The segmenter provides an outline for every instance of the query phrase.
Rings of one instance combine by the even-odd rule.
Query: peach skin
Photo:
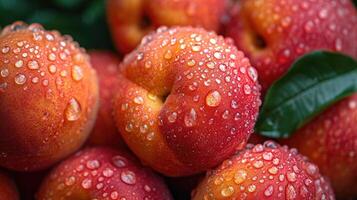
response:
[[[297,58],[306,53],[316,50],[325,50],[342,52],[351,56],[357,58],[356,42],[357,40],[357,12],[352,2],[348,0],[246,0],[240,0],[231,12],[231,19],[226,28],[227,36],[232,37],[235,41],[237,47],[246,53],[248,58],[250,58],[252,65],[256,67],[259,75],[263,93],[267,90],[272,83],[283,75]]]
[[[52,171],[42,184],[37,195],[37,200],[58,200],[62,199],[73,200],[85,200],[90,199],[105,200],[109,199],[114,200],[173,200],[162,179],[160,178],[151,171],[140,166],[134,158],[124,152],[119,151],[107,148],[90,148],[80,151],[75,155],[64,161]]]
[[[210,30],[219,31],[221,19],[223,17],[227,2],[227,0],[155,0],[108,0],[107,5],[107,13],[109,25],[112,35],[112,37],[118,49],[123,53],[127,53],[133,50],[140,42],[143,37],[160,26],[183,26],[188,25],[202,27]]]
[[[307,156],[319,166],[322,174],[329,177],[337,197],[342,199],[355,198],[357,197],[357,127],[357,94],[356,94],[337,103],[295,133],[287,140],[283,141],[283,142],[296,148],[302,153]]]
[[[215,170],[208,172],[206,177],[192,194],[192,200],[237,200],[241,199],[248,200],[303,200],[324,199],[335,200],[334,195],[329,183],[319,172],[318,167],[310,162],[303,156],[294,149],[288,149],[287,146],[280,146],[273,141],[268,141],[261,145],[247,145],[247,148],[231,158],[225,161]]]
[[[10,169],[21,171],[38,170],[46,168],[77,150],[85,141],[93,126],[96,117],[98,100],[98,90],[97,77],[89,62],[87,54],[68,36],[62,36],[56,31],[45,31],[40,24],[27,25],[21,22],[17,22],[4,28],[0,34],[0,136],[0,166]]]
[[[215,166],[228,157],[236,150],[244,147],[253,129],[261,102],[256,70],[251,66],[247,58],[233,46],[232,41],[200,28],[184,27],[177,27],[171,28],[161,27],[156,33],[146,36],[140,46],[133,52],[126,56],[121,66],[122,77],[119,82],[120,86],[114,101],[114,113],[117,126],[127,144],[143,162],[158,171],[169,176],[179,176],[195,174]]]

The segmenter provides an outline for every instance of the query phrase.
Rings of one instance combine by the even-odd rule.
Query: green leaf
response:
[[[321,51],[317,51],[303,56],[296,61],[286,75],[273,84],[267,93],[256,126],[256,131],[262,135],[275,138],[285,138],[290,136],[293,132],[307,123],[314,117],[333,104],[343,98],[352,94],[357,91],[357,62],[353,59],[343,54]]]

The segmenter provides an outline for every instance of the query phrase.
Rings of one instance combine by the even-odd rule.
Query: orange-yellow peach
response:
[[[355,198],[357,197],[357,116],[357,96],[356,94],[339,102],[331,107],[312,121],[292,135],[292,137],[283,142],[296,148],[302,153],[307,156],[319,166],[321,173],[330,178],[332,185],[337,197],[342,199]]]
[[[146,0],[108,0],[107,5],[107,16],[113,39],[118,49],[123,53],[127,53],[133,50],[140,42],[142,38],[151,31],[160,26],[183,26],[188,25],[202,27],[211,30],[218,31],[220,27],[220,23],[225,11],[227,0]]]
[[[91,67],[87,54],[68,36],[62,36],[56,31],[48,31],[43,29],[41,25],[37,24],[28,25],[21,22],[17,22],[4,28],[0,34],[0,139],[0,166],[13,170],[26,171],[43,169],[62,159],[77,150],[84,142],[91,130],[96,118],[98,99],[98,87],[96,73]]]
[[[325,50],[341,52],[357,58],[356,42],[357,40],[356,28],[357,20],[357,12],[351,0],[240,0],[231,12],[231,19],[226,28],[227,36],[232,37],[239,49],[245,52],[251,61],[252,65],[256,67],[259,74],[262,91],[265,92],[273,82],[282,76],[289,69],[291,65],[297,58],[306,53],[316,50]]]
[[[233,45],[232,41],[200,28],[184,27],[177,27],[169,28],[161,27],[156,33],[146,36],[140,46],[134,51],[126,56],[120,68],[122,76],[119,80],[119,88],[115,99],[114,113],[117,126],[127,144],[141,160],[156,170],[168,176],[180,176],[198,173],[217,165],[237,150],[243,148],[252,132],[261,102],[256,70],[250,64],[248,59]]]
[[[263,144],[254,145],[248,145],[246,149],[238,153],[231,158],[225,161],[215,170],[208,172],[205,178],[193,193],[192,200],[236,200],[240,199],[251,200],[266,200],[271,199],[298,200],[317,199],[334,200],[334,194],[328,181],[319,172],[318,167],[310,162],[295,149],[288,149],[287,146],[280,146],[273,141],[268,141]]]
[[[118,81],[119,67],[120,61],[115,54],[107,51],[91,51],[89,53],[90,59],[92,66],[96,71],[98,76],[99,81],[100,93],[100,104],[98,112],[98,116],[95,124],[91,134],[88,139],[87,144],[92,145],[101,145],[124,146],[124,143],[115,125],[113,118],[113,107],[112,101],[115,94],[116,89],[120,86]]]
[[[147,199],[160,200],[171,200],[172,198],[167,188],[161,179],[151,171],[140,166],[136,160],[131,156],[124,152],[119,151],[107,148],[90,148],[79,152],[63,162],[53,170],[43,182],[37,195],[37,200],[82,199],[92,199],[103,200],[107,199],[116,200],[143,200]]]

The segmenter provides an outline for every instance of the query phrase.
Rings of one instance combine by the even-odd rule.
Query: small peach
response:
[[[17,22],[4,28],[0,34],[0,136],[0,166],[15,170],[23,171],[44,169],[74,152],[84,143],[93,126],[96,117],[98,100],[98,88],[96,72],[91,68],[87,54],[68,36],[62,36],[56,31],[47,31],[39,24],[28,25],[21,22]]]

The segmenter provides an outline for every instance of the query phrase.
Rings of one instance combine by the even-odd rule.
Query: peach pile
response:
[[[21,22],[17,22],[4,28],[0,34],[0,122],[0,166],[19,171],[43,169],[57,162],[77,150],[85,141],[92,128],[96,118],[98,99],[98,88],[96,72],[91,68],[87,54],[68,36],[62,36],[56,31],[47,31],[37,24],[28,25]]]
[[[168,190],[160,178],[154,175],[151,171],[140,166],[135,159],[126,153],[107,148],[91,148],[80,151],[56,167],[44,181],[39,191],[37,200],[54,199],[141,199],[153,199],[168,200],[172,199]]]
[[[265,93],[272,83],[284,75],[297,58],[315,50],[325,50],[342,53],[357,59],[356,38],[357,11],[349,0],[206,0],[107,0],[106,9],[108,23],[118,54],[105,50],[92,50],[88,53],[68,35],[44,29],[40,24],[26,24],[18,21],[0,30],[0,200],[36,199],[45,200],[168,200],[176,199],[209,200],[312,200],[357,199],[357,193],[357,94],[346,98],[330,107],[297,131],[289,138],[276,141],[289,146],[282,146],[259,135],[259,130],[254,128]]]
[[[189,26],[187,25],[202,27],[211,30],[218,31],[220,27],[220,23],[225,11],[227,0],[146,0],[108,0],[107,7],[108,20],[113,38],[116,46],[122,53],[127,53],[133,50],[140,42],[143,37],[150,32],[161,26]]]
[[[276,80],[282,76],[289,68],[292,63],[297,58],[307,52],[319,49],[325,49],[335,51],[343,52],[357,58],[357,52],[355,43],[351,42],[357,40],[356,32],[357,16],[357,12],[351,1],[347,0],[241,0],[231,11],[231,19],[226,28],[227,35],[233,38],[238,48],[244,51],[250,59],[252,63],[257,69],[259,73],[260,82],[264,91]]]
[[[307,160],[294,149],[288,149],[286,146],[282,147],[271,141],[267,141],[263,144],[254,145],[247,145],[247,148],[231,158],[225,161],[215,170],[208,173],[205,179],[193,193],[193,200],[198,200],[213,199],[217,200],[224,199],[245,199],[249,200],[258,199],[284,199],[288,200],[299,199],[334,199],[334,194],[328,182],[318,171],[318,167]]]
[[[156,33],[146,36],[140,46],[134,51],[125,57],[120,69],[122,76],[119,80],[120,87],[115,98],[115,120],[121,134],[128,145],[140,159],[156,170],[168,176],[177,176],[188,175],[203,171],[217,165],[238,149],[242,149],[245,145],[254,126],[260,104],[260,96],[256,70],[250,64],[248,59],[232,45],[231,40],[226,40],[212,32],[208,32],[200,28],[181,27],[169,28],[161,27]]]

